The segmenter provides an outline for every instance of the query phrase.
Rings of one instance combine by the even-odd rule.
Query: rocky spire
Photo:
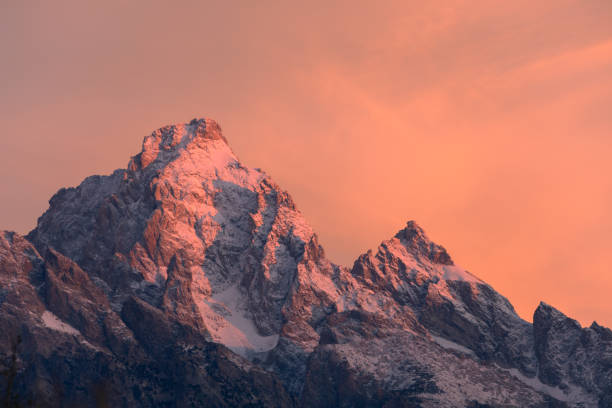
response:
[[[427,236],[422,228],[414,221],[410,219],[407,223],[406,227],[398,232],[395,236],[408,250],[417,256],[422,256],[437,264],[450,265],[454,264],[450,256],[447,252],[445,248],[431,241]]]

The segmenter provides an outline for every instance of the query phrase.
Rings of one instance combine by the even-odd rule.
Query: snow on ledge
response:
[[[44,326],[53,330],[73,335],[79,335],[80,333],[79,331],[68,324],[60,320],[56,315],[49,311],[44,311],[41,317]]]
[[[457,351],[461,353],[466,354],[472,357],[476,357],[475,353],[471,350],[466,347],[446,339],[437,336],[431,335],[432,338],[437,344],[446,349]]]
[[[454,265],[442,265],[440,273],[444,280],[454,280],[470,282],[479,283],[483,283],[481,280],[462,268]]]

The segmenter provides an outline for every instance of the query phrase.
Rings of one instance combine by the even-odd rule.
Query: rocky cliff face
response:
[[[23,399],[31,398],[41,406],[92,405],[106,402],[114,406],[251,406],[562,407],[609,407],[612,400],[612,331],[594,324],[586,329],[549,306],[541,305],[535,313],[533,325],[519,318],[510,303],[487,284],[454,264],[447,250],[429,240],[422,229],[412,222],[376,249],[360,256],[351,268],[334,265],[326,258],[317,238],[292,201],[264,172],[242,166],[214,121],[201,119],[157,130],[144,139],[142,151],[131,159],[127,168],[106,176],[88,177],[79,187],[60,190],[50,201],[50,207],[26,239],[8,231],[0,234],[0,333],[5,367],[16,369],[14,390]],[[21,337],[16,361],[12,364],[10,343]]]

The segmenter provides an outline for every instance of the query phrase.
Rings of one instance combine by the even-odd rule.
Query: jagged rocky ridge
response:
[[[430,241],[414,221],[377,248],[358,257],[351,269],[331,263],[289,195],[260,170],[245,168],[235,157],[215,121],[202,119],[157,130],[144,139],[142,152],[132,158],[127,168],[106,176],[88,177],[79,187],[60,190],[50,201],[50,209],[40,217],[37,227],[25,238],[11,232],[0,232],[0,329],[2,361],[10,369],[11,345],[19,336],[14,393],[41,406],[138,406],[471,407],[612,407],[612,331],[595,323],[587,329],[546,304],[537,307],[532,325],[517,316],[511,304],[487,284],[456,265],[444,248]]]

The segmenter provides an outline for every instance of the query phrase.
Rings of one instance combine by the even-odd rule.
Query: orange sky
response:
[[[349,265],[360,253],[393,235],[409,219],[414,219],[462,265],[507,296],[527,321],[541,299],[588,325],[593,320],[612,327],[612,177],[612,4],[609,0],[445,1],[442,6],[404,0],[395,2],[319,1],[290,6],[287,2],[220,2],[234,5],[158,1],[100,2],[96,6],[79,1],[1,2],[0,7],[0,228],[27,232],[47,206],[47,201],[58,188],[78,184],[84,177],[126,166],[129,157],[139,151],[143,136],[160,126],[203,116],[218,119],[237,155],[248,165],[263,168],[292,195],[319,235],[332,260]]]

